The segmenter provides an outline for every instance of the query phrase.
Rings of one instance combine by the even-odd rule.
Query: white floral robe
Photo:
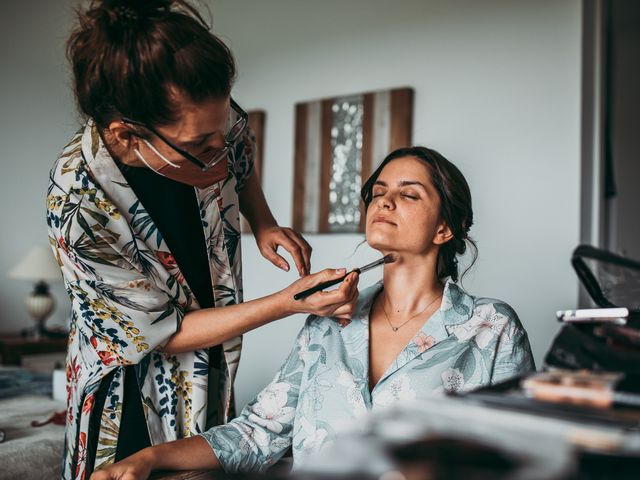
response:
[[[219,424],[226,422],[233,403],[232,387],[240,357],[241,337],[223,343],[223,362],[209,361],[208,350],[168,356],[159,350],[177,329],[185,313],[199,307],[162,236],[103,145],[92,120],[67,145],[51,171],[47,207],[50,242],[63,274],[72,305],[67,363],[67,424],[64,457],[64,478],[81,479],[85,477],[87,432],[96,392],[106,374],[117,369],[105,400],[95,460],[95,469],[114,461],[122,405],[125,365],[135,365],[151,443],[158,444],[204,431],[208,413],[214,412]],[[242,302],[238,194],[252,169],[255,143],[249,131],[235,146],[228,160],[229,174],[226,179],[205,189],[196,189],[205,238],[216,307]],[[207,405],[209,374],[214,371],[220,383],[211,388],[219,394],[215,405]]]
[[[242,412],[239,417],[224,425],[212,428],[202,434],[211,446],[222,466],[228,472],[264,470],[275,462],[292,446],[295,468],[303,463],[305,458],[329,445],[336,430],[354,422],[365,412],[382,408],[400,400],[411,400],[444,391],[464,391],[499,382],[532,370],[534,365],[527,335],[514,311],[505,303],[497,300],[470,296],[454,283],[447,281],[441,306],[395,360],[370,392],[369,387],[369,313],[375,297],[382,287],[381,282],[361,292],[355,314],[350,322],[310,316],[298,336],[294,347],[273,381]]]

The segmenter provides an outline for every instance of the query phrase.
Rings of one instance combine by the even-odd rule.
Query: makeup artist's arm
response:
[[[157,470],[207,470],[219,468],[219,463],[208,442],[200,435],[146,448],[118,462],[92,474],[91,480],[138,480],[147,479],[152,471]]]
[[[213,427],[200,435],[162,445],[147,448],[94,474],[90,480],[101,480],[146,479],[153,470],[215,469],[221,467],[228,473],[261,471],[278,461],[291,445],[299,395],[304,388],[305,380],[303,373],[307,361],[319,361],[320,352],[319,343],[312,344],[313,339],[312,332],[307,323],[300,331],[289,354],[275,376],[274,380],[257,395],[242,411],[239,416],[226,424]],[[302,354],[301,349],[304,344],[308,354]],[[354,283],[352,276],[348,282]]]
[[[184,317],[178,330],[165,345],[163,351],[172,354],[186,352],[211,347],[275,320],[297,313],[315,314],[321,316],[334,316],[344,318],[350,318],[358,298],[358,275],[352,272],[336,290],[318,292],[302,300],[294,300],[293,295],[322,282],[340,277],[345,273],[344,269],[327,269],[317,273],[301,278],[286,288],[274,294],[244,303],[217,308],[203,309],[187,313]]]
[[[254,169],[247,179],[243,189],[240,193],[240,210],[249,223],[261,254],[279,268],[289,271],[289,263],[277,253],[278,247],[282,247],[290,253],[301,276],[308,274],[310,270],[311,247],[301,235],[292,228],[279,227],[270,210]]]

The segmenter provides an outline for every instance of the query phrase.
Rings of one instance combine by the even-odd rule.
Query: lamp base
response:
[[[44,292],[36,286],[36,290],[24,300],[28,312],[36,324],[34,328],[34,332],[33,337],[36,339],[41,339],[45,331],[45,326],[46,320],[52,312],[55,306],[55,301],[48,291],[48,289]]]

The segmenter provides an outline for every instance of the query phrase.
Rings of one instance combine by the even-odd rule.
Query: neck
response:
[[[431,302],[443,292],[443,284],[437,277],[436,271],[437,261],[437,252],[424,256],[417,256],[401,255],[396,262],[385,265],[383,277],[384,289],[384,299],[388,308],[393,309],[394,313],[399,313],[403,312],[409,314],[425,309]]]

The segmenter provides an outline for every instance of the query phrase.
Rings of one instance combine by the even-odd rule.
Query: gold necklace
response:
[[[388,323],[392,330],[396,332],[414,318],[423,313],[439,298],[442,296],[442,293],[437,296],[421,311],[413,315],[407,320],[401,324],[397,326],[395,326],[392,324],[386,311],[385,304],[387,302],[383,300],[382,309],[383,307],[383,312]],[[385,299],[386,300],[386,296]]]

